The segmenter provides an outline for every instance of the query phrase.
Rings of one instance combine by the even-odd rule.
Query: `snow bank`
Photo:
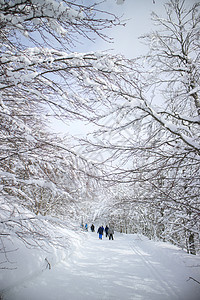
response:
[[[12,250],[7,250],[7,258],[10,263],[8,269],[2,269],[0,273],[0,295],[7,292],[11,289],[27,282],[36,278],[44,272],[47,272],[53,268],[58,263],[62,260],[66,259],[66,257],[75,252],[78,247],[79,249],[82,238],[82,234],[81,236],[80,233],[70,230],[66,229],[60,229],[60,235],[64,238],[68,237],[68,244],[65,249],[56,245],[54,246],[50,244],[40,245],[37,247],[28,247],[20,240],[13,236],[12,239],[8,239],[5,245],[5,241],[3,245]],[[0,259],[2,262],[2,253],[0,253]]]
[[[0,220],[0,295],[9,290],[25,282],[32,280],[43,273],[51,269],[59,262],[63,260],[78,248],[79,248],[83,237],[83,232],[81,235],[79,228],[75,228],[65,220],[60,220],[54,217],[36,215],[24,208],[16,204],[7,203],[2,201],[1,203]]]

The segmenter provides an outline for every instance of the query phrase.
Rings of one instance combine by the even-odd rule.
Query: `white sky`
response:
[[[132,58],[141,55],[141,53],[144,53],[144,46],[139,42],[138,37],[143,34],[149,32],[152,27],[151,18],[151,12],[154,11],[160,14],[164,11],[163,5],[167,0],[155,0],[155,5],[152,0],[125,0],[123,4],[119,5],[116,2],[120,0],[106,0],[98,7],[108,12],[114,13],[116,15],[122,17],[122,20],[126,20],[126,26],[118,26],[112,29],[107,31],[109,36],[114,37],[114,44],[106,43],[99,39],[95,44],[90,43],[88,44],[86,40],[83,47],[84,51],[88,51],[88,46],[90,46],[92,51],[93,49],[98,50],[113,49],[115,53],[120,53],[124,55],[129,58]],[[84,3],[86,4],[89,0],[85,0]]]
[[[101,39],[97,40],[95,44],[91,42],[85,40],[83,45],[78,47],[77,50],[81,52],[97,50],[113,49],[115,53],[120,53],[124,55],[129,58],[140,56],[145,50],[145,48],[138,39],[138,37],[145,33],[149,33],[152,29],[156,30],[151,21],[151,13],[152,11],[156,12],[159,16],[165,15],[164,4],[169,1],[165,0],[126,0],[120,5],[116,4],[124,0],[104,0],[102,4],[98,8],[122,17],[122,20],[126,20],[126,26],[118,26],[108,30],[108,35],[114,38],[114,44],[110,44],[102,41]],[[94,2],[101,2],[101,0],[81,0],[85,5],[90,4]],[[185,0],[190,5],[199,1],[197,0]]]

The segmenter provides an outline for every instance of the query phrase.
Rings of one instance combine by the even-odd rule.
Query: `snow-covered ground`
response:
[[[99,240],[97,233],[87,232],[80,239],[77,234],[77,246],[69,256],[69,254],[62,256],[60,261],[52,265],[51,269],[47,268],[43,268],[43,272],[34,273],[25,280],[26,274],[23,280],[11,288],[7,288],[3,299],[10,300],[92,300],[99,299],[114,300],[127,300],[131,299],[136,300],[163,300],[168,299],[173,300],[177,299],[184,300],[196,300],[200,299],[200,285],[192,279],[200,281],[200,257],[190,255],[168,243],[150,241],[146,237],[138,235],[127,235],[116,233],[113,240],[109,241],[104,235],[103,240]]]

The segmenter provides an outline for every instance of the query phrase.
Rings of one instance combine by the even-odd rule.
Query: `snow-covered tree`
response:
[[[198,237],[199,215],[199,187],[200,163],[199,159],[200,147],[199,82],[200,47],[199,40],[199,2],[191,6],[186,1],[172,0],[165,5],[165,16],[159,16],[153,13],[152,18],[156,25],[156,30],[142,37],[143,42],[149,45],[149,53],[144,57],[131,60],[119,59],[113,68],[112,82],[109,77],[110,69],[107,75],[103,74],[97,79],[90,78],[96,89],[101,86],[106,96],[102,97],[102,104],[101,111],[96,118],[99,128],[93,138],[88,138],[87,143],[95,155],[99,152],[104,158],[109,177],[104,177],[105,180],[135,184],[139,182],[142,186],[141,190],[140,201],[147,201],[147,198],[151,199],[151,203],[158,208],[162,207],[162,215],[166,211],[176,211],[176,216],[173,222],[177,223],[177,214],[184,219],[184,227],[189,235]]]
[[[1,253],[5,254],[5,265],[8,260],[6,258],[7,248],[5,240],[14,236],[20,239],[27,244],[37,244],[42,237],[47,240],[51,239],[47,229],[47,220],[53,221],[49,216],[64,216],[73,219],[79,217],[75,214],[81,210],[81,200],[82,196],[92,198],[92,184],[86,174],[93,173],[92,164],[87,168],[87,162],[78,156],[71,148],[69,139],[63,141],[48,132],[48,115],[69,120],[76,118],[84,118],[89,119],[89,113],[92,109],[85,96],[78,87],[76,77],[84,75],[87,82],[87,73],[91,73],[92,68],[97,75],[103,63],[103,54],[88,53],[82,54],[72,52],[73,46],[84,39],[94,40],[95,36],[108,40],[104,30],[120,23],[114,15],[98,10],[98,5],[94,3],[87,6],[78,1],[36,0],[1,0],[0,5],[0,143],[1,230]],[[86,190],[90,184],[90,192]]]

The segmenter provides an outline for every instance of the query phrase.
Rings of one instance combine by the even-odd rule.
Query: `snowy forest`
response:
[[[155,30],[142,35],[140,39],[148,48],[148,53],[139,57],[130,58],[104,51],[79,53],[71,50],[77,43],[100,39],[112,43],[109,33],[110,28],[125,25],[123,19],[107,11],[102,10],[100,4],[90,1],[44,0],[0,0],[0,74],[0,205],[0,268],[2,272],[15,268],[15,264],[10,259],[10,254],[18,251],[18,242],[22,243],[28,248],[67,247],[69,242],[68,236],[61,236],[59,229],[67,227],[73,231],[79,231],[81,222],[97,222],[101,220],[113,225],[116,231],[127,233],[140,233],[151,239],[169,242],[194,255],[200,252],[199,234],[200,230],[200,83],[200,26],[199,3],[193,4],[183,0],[168,0],[165,5],[165,17],[152,13],[152,20]],[[67,132],[61,136],[51,130],[49,125],[54,120],[86,122],[92,130],[82,137],[74,139]]]

